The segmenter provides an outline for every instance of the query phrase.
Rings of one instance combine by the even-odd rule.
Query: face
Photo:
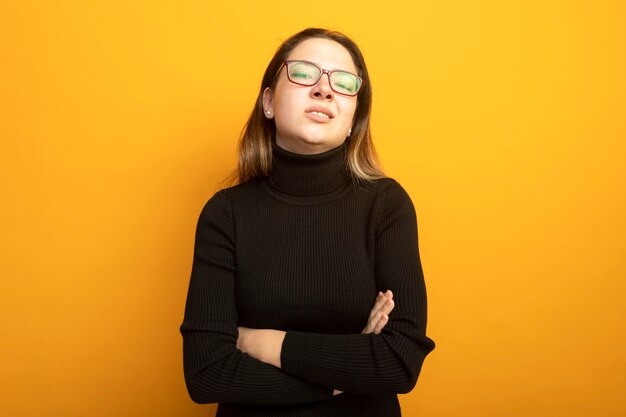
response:
[[[340,146],[349,135],[357,105],[357,98],[343,95],[335,92],[330,88],[328,76],[324,74],[315,86],[303,86],[292,83],[288,80],[285,67],[279,74],[274,90],[268,88],[264,91],[263,102],[266,117],[275,119],[277,144],[282,148],[295,153],[306,154],[321,153]],[[334,41],[322,38],[311,38],[301,42],[291,52],[288,59],[309,61],[326,70],[340,69],[357,75],[357,72],[352,57],[346,48]]]

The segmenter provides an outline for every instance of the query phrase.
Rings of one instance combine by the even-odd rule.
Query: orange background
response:
[[[429,335],[439,344],[427,360],[415,391],[400,398],[406,416],[622,416],[626,414],[626,174],[626,7],[622,1],[483,1],[312,3],[287,1],[249,2],[68,1],[23,1],[0,2],[0,231],[0,315],[3,321],[0,348],[0,414],[8,416],[213,416],[215,405],[194,405],[186,394],[182,373],[180,326],[189,277],[195,225],[200,209],[234,165],[236,139],[253,105],[265,66],[282,40],[308,25],[342,29],[360,44],[368,62],[374,89],[373,132],[384,167],[411,193],[419,215],[421,248],[429,295]]]

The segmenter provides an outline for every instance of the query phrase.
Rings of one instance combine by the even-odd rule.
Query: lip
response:
[[[309,117],[315,120],[320,121],[328,121],[332,120],[335,116],[332,111],[324,107],[320,106],[314,106],[306,109],[305,112]],[[325,117],[314,113],[316,112],[325,114],[329,116],[328,118]]]

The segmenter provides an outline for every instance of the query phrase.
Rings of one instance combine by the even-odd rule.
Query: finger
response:
[[[369,329],[369,332],[373,331],[380,318],[384,314],[389,315],[395,306],[395,302],[389,297],[389,292],[387,292],[378,299],[375,305],[372,309],[369,316],[366,329]]]
[[[380,334],[383,329],[388,322],[388,317],[387,315],[383,315],[380,319],[376,325],[374,329],[374,333],[376,334]]]
[[[385,292],[386,293],[379,292],[374,305],[370,313],[370,318],[376,313],[382,309],[387,301],[387,300],[392,299],[393,299],[393,294],[390,289]]]
[[[368,333],[374,332],[377,326],[384,314],[382,311],[380,311],[374,315],[368,322],[366,328]]]
[[[395,303],[393,299],[388,299],[383,305],[380,311],[384,314],[385,314],[389,315],[394,308],[395,307]]]
[[[371,333],[375,331],[376,326],[380,320],[380,319],[384,313],[380,311],[371,316],[368,320],[365,327],[362,332],[364,334]]]
[[[379,292],[374,305],[371,310],[368,319],[368,321],[370,321],[376,313],[380,311],[386,301],[386,298],[382,292]]]
[[[374,332],[378,335],[382,329],[388,323],[389,315],[394,308],[396,304],[391,300],[387,300],[383,307],[369,320],[364,333],[369,333]]]
[[[379,334],[382,329],[386,324],[388,319],[386,315],[381,313],[379,317],[378,317],[376,321],[372,322],[372,328],[371,332],[376,333],[374,334]]]
[[[388,316],[395,307],[395,302],[389,298],[378,311],[372,315],[372,317],[368,320],[367,327],[366,327],[370,332],[375,330],[384,316],[387,316],[388,321]]]
[[[393,300],[393,294],[391,290],[387,290],[385,293],[379,292],[374,305],[370,313],[366,326],[361,333],[372,333],[378,328],[383,328],[386,322],[381,322],[382,315],[389,315],[395,306],[395,302]]]
[[[372,313],[369,320],[370,322],[375,323],[379,320],[382,315],[385,314],[389,315],[394,308],[395,306],[395,302],[391,299],[386,299],[384,303],[382,303],[380,307],[376,312],[372,312]]]

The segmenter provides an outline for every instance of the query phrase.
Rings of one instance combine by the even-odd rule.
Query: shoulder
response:
[[[236,204],[241,203],[245,205],[251,201],[257,200],[260,196],[264,194],[263,187],[264,180],[259,179],[239,184],[221,190],[216,194],[221,194],[223,198],[229,200],[231,204]]]
[[[214,194],[205,204],[200,215],[200,220],[217,219],[221,219],[225,220],[233,216],[233,212],[237,206],[250,206],[250,203],[258,199],[259,195],[262,191],[261,181],[252,181],[250,182],[241,184],[221,189]]]
[[[377,202],[378,205],[383,205],[408,204],[412,206],[412,202],[408,193],[398,181],[390,177],[387,177],[369,182],[363,187],[376,194]]]
[[[197,237],[213,233],[217,230],[226,230],[231,228],[232,220],[232,204],[225,194],[224,190],[220,190],[213,195],[204,205],[199,215],[196,232]]]
[[[239,184],[229,187],[221,189],[212,196],[205,205],[203,211],[209,211],[217,209],[224,209],[228,207],[232,207],[233,204],[239,200],[250,198],[256,194],[260,188],[260,181],[252,181],[247,183]]]
[[[387,177],[376,181],[376,184],[372,184],[376,190],[376,199],[373,212],[373,219],[380,229],[385,229],[391,224],[398,222],[408,226],[416,222],[416,212],[412,201],[407,191],[395,179]]]

